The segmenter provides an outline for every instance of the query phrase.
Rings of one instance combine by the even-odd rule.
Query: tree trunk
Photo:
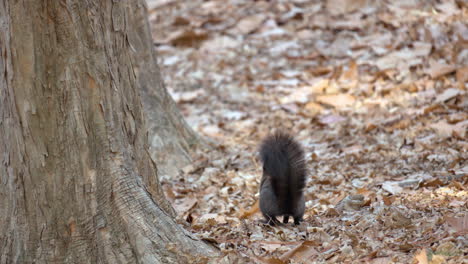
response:
[[[148,92],[154,81],[160,85],[158,69],[143,68],[149,65],[154,66],[154,59],[146,16],[145,4],[141,1],[23,0],[0,0],[0,259],[0,263],[163,263],[206,262],[207,258],[217,254],[212,248],[194,238],[174,222],[174,211],[164,197],[157,178],[156,167],[148,152],[148,139],[139,92],[143,84]],[[171,119],[180,118],[171,102],[157,102],[154,119],[183,125],[183,121]],[[171,138],[160,137],[162,141],[178,142],[176,136],[188,134],[182,131]],[[169,100],[164,90],[161,99]]]
[[[181,116],[174,102],[167,91],[160,73],[152,43],[152,41],[147,41],[150,32],[147,24],[147,17],[146,12],[140,12],[138,21],[143,24],[139,25],[140,31],[134,33],[139,35],[137,39],[144,39],[145,41],[137,41],[131,44],[138,47],[139,52],[134,54],[134,67],[138,68],[136,74],[144,108],[149,134],[150,153],[152,158],[158,163],[158,175],[167,175],[172,176],[178,173],[179,169],[190,162],[189,150],[198,143],[198,138]]]

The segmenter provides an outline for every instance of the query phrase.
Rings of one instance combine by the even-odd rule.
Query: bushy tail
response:
[[[300,144],[292,138],[293,137],[285,133],[279,132],[267,137],[262,143],[260,147],[260,157],[262,161],[264,175],[271,179],[272,186],[280,204],[280,206],[290,214],[292,214],[295,207],[305,185],[306,177],[306,166],[304,158],[304,152]]]

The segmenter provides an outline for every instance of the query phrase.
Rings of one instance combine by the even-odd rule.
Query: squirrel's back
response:
[[[269,190],[264,190],[263,205],[262,212],[270,217],[280,215],[298,215],[298,210],[303,212],[304,206],[303,190],[305,186],[306,178],[306,166],[304,158],[304,152],[300,144],[293,139],[293,137],[285,133],[277,132],[263,140],[260,149],[260,157],[263,164],[263,174],[261,188]],[[269,199],[275,201],[265,201],[267,195]],[[260,199],[262,200],[262,189]],[[268,193],[272,190],[273,194]]]

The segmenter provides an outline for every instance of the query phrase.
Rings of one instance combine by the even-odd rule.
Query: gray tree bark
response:
[[[176,134],[162,133],[157,136],[161,141],[184,150],[193,137],[184,124],[163,87],[154,60],[146,15],[145,5],[142,1],[22,0],[0,0],[0,250],[0,263],[204,263],[218,252],[193,237],[174,222],[174,211],[163,195],[158,181],[156,165],[148,153],[148,135],[139,93],[142,87],[152,103],[153,120],[166,122]],[[153,83],[160,86],[156,91],[151,90]]]

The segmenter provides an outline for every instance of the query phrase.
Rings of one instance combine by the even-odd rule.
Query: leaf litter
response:
[[[161,177],[164,191],[188,229],[224,252],[227,264],[240,256],[243,263],[465,263],[468,250],[468,176],[468,94],[468,4],[463,0],[432,1],[299,0],[283,1],[211,0],[179,1],[150,0],[149,14],[153,36],[166,86],[178,105],[187,122],[199,133],[206,144],[197,150],[190,165],[181,169],[179,175]],[[305,194],[307,198],[305,220],[301,225],[264,226],[258,207],[258,190],[261,174],[257,151],[260,139],[277,129],[289,131],[305,146],[309,171]]]

